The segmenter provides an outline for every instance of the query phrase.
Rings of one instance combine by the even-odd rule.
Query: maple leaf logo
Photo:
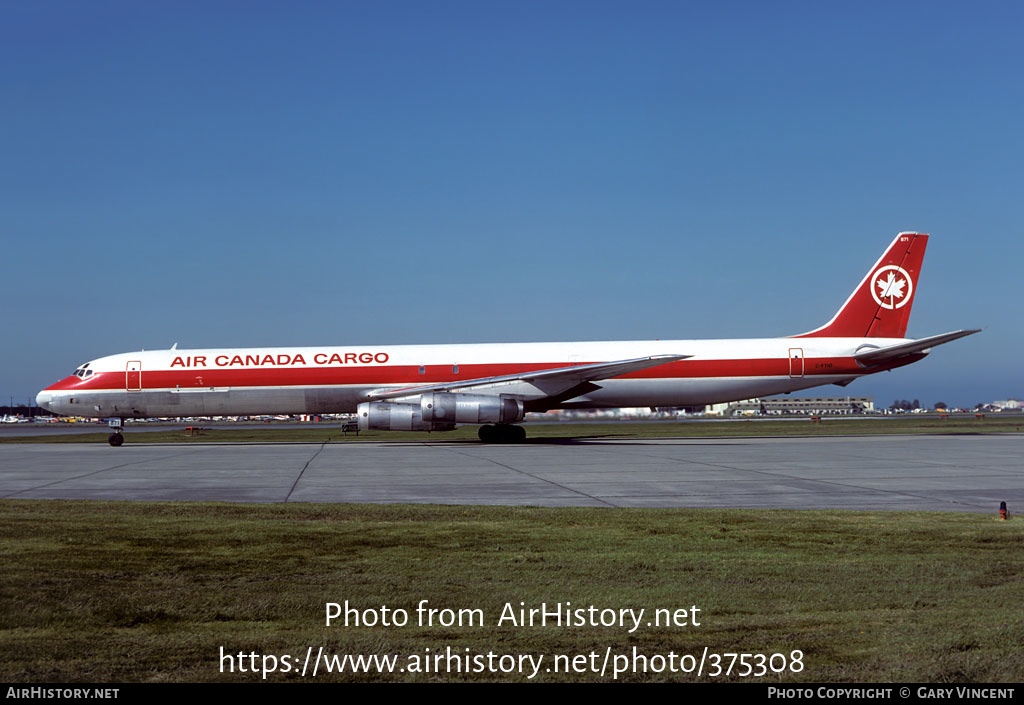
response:
[[[897,265],[886,265],[875,272],[871,281],[870,292],[875,301],[883,308],[890,310],[901,308],[909,302],[913,292],[914,284],[908,272]]]
[[[906,284],[906,279],[897,279],[895,273],[890,271],[886,279],[877,279],[876,284],[880,290],[880,297],[884,299],[892,297],[901,298],[905,295],[903,290]]]

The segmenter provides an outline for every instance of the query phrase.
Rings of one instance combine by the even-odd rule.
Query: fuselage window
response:
[[[420,366],[419,369],[419,373],[420,375],[424,375],[425,373],[425,368],[424,366]]]
[[[457,374],[459,373],[459,369],[458,365],[453,365],[452,368],[452,372],[453,374]]]

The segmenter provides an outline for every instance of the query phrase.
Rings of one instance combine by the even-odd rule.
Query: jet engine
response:
[[[430,421],[424,421],[421,415],[419,404],[402,402],[364,402],[357,406],[358,423],[360,430],[446,431],[455,429],[455,423],[437,423]]]
[[[510,396],[499,396],[453,393],[430,393],[420,396],[420,406],[421,416],[424,421],[464,423],[475,424],[512,424],[523,420],[525,413],[525,407],[522,399]]]
[[[391,401],[365,402],[358,405],[357,412],[360,430],[388,430],[443,431],[452,430],[456,423],[481,424],[510,424],[522,421],[525,415],[524,401],[516,397],[452,393],[429,393],[421,395],[418,402],[395,402]]]

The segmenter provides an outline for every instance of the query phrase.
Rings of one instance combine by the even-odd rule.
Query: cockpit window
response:
[[[87,377],[92,375],[93,371],[88,369],[89,363],[85,364],[76,369],[73,375],[83,379]]]

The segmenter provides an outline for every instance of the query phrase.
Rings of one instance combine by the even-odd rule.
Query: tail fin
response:
[[[867,337],[904,338],[929,235],[901,231],[853,292],[831,321],[817,329],[795,337]]]

